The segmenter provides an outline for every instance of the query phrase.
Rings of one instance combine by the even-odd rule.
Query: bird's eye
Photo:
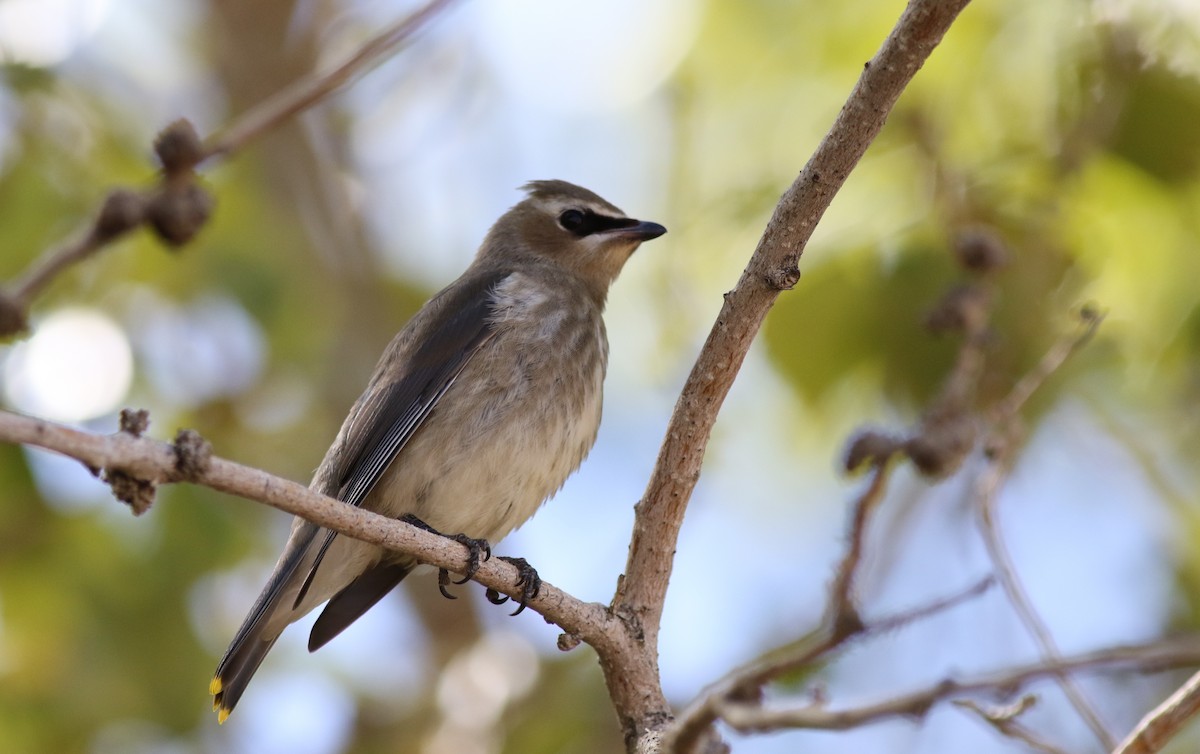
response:
[[[559,223],[564,229],[573,233],[578,233],[583,227],[585,223],[585,217],[584,213],[576,209],[569,209],[562,212],[559,217]]]

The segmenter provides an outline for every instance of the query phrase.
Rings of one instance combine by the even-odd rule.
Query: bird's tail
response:
[[[285,550],[269,580],[242,624],[220,662],[209,687],[210,692],[213,696],[213,707],[221,724],[225,721],[241,697],[250,680],[274,644],[283,628],[299,615],[295,615],[294,597],[297,587],[296,575],[299,566],[309,551],[319,527],[306,521],[294,531]],[[286,620],[278,620],[281,612],[288,614]]]
[[[250,680],[278,637],[267,639],[254,637],[232,644],[221,663],[209,686],[209,691],[213,696],[213,708],[218,716],[218,722],[223,724],[242,695]]]

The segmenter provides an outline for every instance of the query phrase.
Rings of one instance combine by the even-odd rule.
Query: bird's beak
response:
[[[667,229],[663,225],[649,221],[633,221],[633,223],[627,227],[613,229],[610,233],[642,242],[657,238],[667,233]]]

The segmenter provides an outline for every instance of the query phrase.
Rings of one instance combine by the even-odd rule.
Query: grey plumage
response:
[[[667,232],[658,224],[633,220],[594,193],[563,181],[535,181],[525,186],[528,196],[495,222],[465,273],[424,305],[386,348],[363,395],[357,400],[311,482],[312,489],[390,517],[415,516],[439,531],[496,541],[528,519],[580,464],[593,445],[599,425],[608,348],[602,314],[609,286],[638,244]],[[328,600],[310,635],[310,651],[329,641],[398,584],[416,564],[410,558],[324,530],[298,517],[277,566],[220,663],[210,688],[221,722],[230,713],[283,628]]]

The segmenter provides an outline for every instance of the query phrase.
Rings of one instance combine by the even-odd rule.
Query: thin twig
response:
[[[456,0],[432,0],[428,3],[366,42],[350,57],[328,72],[307,77],[293,83],[259,104],[207,140],[200,161],[229,155],[279,125],[327,98],[334,92],[351,83],[383,62],[419,30]]]
[[[1064,364],[1073,353],[1091,340],[1104,318],[1103,314],[1086,306],[1080,313],[1080,321],[1076,332],[1065,336],[1059,340],[1050,348],[1037,365],[1020,379],[1005,398],[996,405],[993,412],[996,423],[1003,423],[1012,419],[1039,387]]]
[[[988,441],[989,453],[987,465],[973,485],[973,493],[979,518],[979,526],[986,549],[1001,587],[1021,622],[1037,643],[1042,658],[1051,661],[1061,658],[1061,653],[1048,626],[1034,607],[997,525],[995,508],[999,490],[1011,470],[1013,460],[1013,442],[1007,435],[1018,411],[1044,382],[1065,363],[1068,357],[1093,336],[1103,317],[1089,311],[1084,312],[1078,331],[1062,338],[1052,346],[1034,368],[1020,379],[1010,392],[992,411],[996,424]],[[1116,742],[1094,706],[1074,681],[1064,673],[1056,676],[1062,691],[1106,750],[1111,750]]]
[[[1043,740],[1038,735],[1021,723],[1017,718],[1036,703],[1036,696],[1027,694],[1015,702],[998,708],[985,706],[971,699],[962,699],[951,702],[956,706],[974,713],[977,717],[1002,735],[1019,741],[1031,748],[1044,754],[1069,754],[1066,751]]]
[[[95,232],[93,226],[78,238],[50,251],[28,268],[13,288],[10,301],[22,310],[27,309],[32,300],[48,285],[51,280],[66,268],[86,258],[104,246],[108,241]]]
[[[1182,686],[1140,720],[1138,724],[1113,752],[1113,754],[1155,754],[1163,750],[1188,722],[1200,712],[1200,673],[1195,673]]]
[[[734,670],[706,689],[680,713],[666,736],[666,751],[683,754],[693,751],[711,725],[722,717],[723,703],[727,700],[761,699],[761,688],[767,683],[791,672],[812,666],[850,641],[893,631],[977,597],[992,585],[993,580],[990,576],[957,593],[925,605],[864,624],[855,634],[839,633],[827,619],[818,630],[800,639],[766,653],[749,664]]]
[[[827,603],[827,622],[835,635],[858,633],[864,626],[855,599],[856,576],[861,569],[867,525],[883,497],[891,464],[885,461],[877,464],[868,487],[854,504],[847,547],[835,573]]]
[[[1091,672],[1129,668],[1144,673],[1200,664],[1200,638],[1190,638],[1186,640],[1166,640],[1140,645],[1121,646],[1003,670],[960,681],[948,678],[928,687],[864,706],[845,709],[830,709],[826,706],[813,704],[766,707],[756,703],[724,700],[719,705],[720,717],[740,732],[760,732],[789,729],[846,730],[893,717],[920,719],[937,703],[969,695],[1009,695],[1032,682],[1065,673]]]
[[[762,685],[795,669],[810,665],[822,656],[867,630],[855,603],[854,594],[856,575],[861,565],[867,528],[872,514],[883,497],[890,468],[888,459],[878,459],[875,464],[870,483],[854,504],[845,552],[839,562],[829,588],[826,611],[822,624],[815,632],[799,640],[764,654],[749,666],[729,675],[701,696],[701,704],[693,707],[683,714],[670,734],[670,750],[687,754],[697,750],[710,725],[718,718],[716,701],[727,696],[760,698]]]
[[[875,635],[891,632],[953,608],[980,596],[995,584],[994,576],[988,575],[962,590],[923,606],[872,621],[864,630],[865,634]]]
[[[1034,638],[1044,659],[1052,661],[1062,657],[1050,630],[1034,607],[996,524],[995,507],[998,490],[1009,471],[1009,463],[1000,459],[992,459],[983,473],[977,478],[974,490],[979,516],[979,526],[988,554],[1001,587],[1021,622]],[[1115,742],[1111,733],[1103,723],[1094,707],[1076,683],[1067,674],[1058,674],[1057,679],[1065,695],[1107,750],[1111,749]]]

